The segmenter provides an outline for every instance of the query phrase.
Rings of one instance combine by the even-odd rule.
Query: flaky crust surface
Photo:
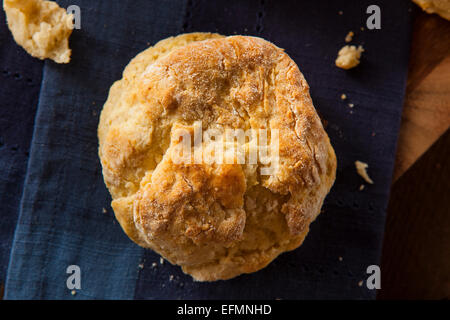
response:
[[[450,0],[413,0],[416,4],[420,6],[422,9],[428,13],[434,13],[438,14],[442,17],[450,21]]]
[[[261,269],[282,252],[295,249],[303,242],[311,223],[319,213],[324,199],[335,179],[336,158],[332,147],[313,106],[309,93],[309,87],[297,66],[281,49],[260,38],[241,36],[224,37],[216,34],[194,33],[167,39],[144,51],[131,61],[123,73],[123,78],[112,86],[100,118],[98,132],[100,157],[103,169],[104,180],[113,198],[112,205],[116,216],[127,235],[138,244],[156,251],[199,281],[211,281],[230,278]],[[279,131],[279,166],[271,176],[260,175],[261,164],[175,164],[174,152],[177,141],[173,133],[178,127],[193,131],[194,123],[201,120],[203,130],[214,128],[266,129]]]

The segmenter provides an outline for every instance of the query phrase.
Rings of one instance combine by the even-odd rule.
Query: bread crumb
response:
[[[58,6],[57,2],[42,0],[4,0],[3,5],[6,14],[8,26],[17,44],[21,46],[32,56],[41,59],[49,58],[58,63],[67,63],[70,61],[71,51],[68,44],[68,40],[74,27],[72,14],[67,14],[66,10]]]
[[[361,53],[365,51],[361,45],[357,48],[354,46],[345,45],[338,53],[338,56],[335,62],[336,66],[343,69],[350,69],[355,67],[360,64]]]
[[[354,34],[354,32],[353,31],[349,31],[345,38],[345,42],[349,43],[350,42],[352,41]]]
[[[363,31],[365,30],[364,27],[360,27],[360,30]]]
[[[77,292],[75,291],[77,290],[72,290],[71,293],[74,297],[75,296]]]
[[[343,100],[347,99],[346,93],[345,95],[344,92],[341,96],[342,101]]]
[[[353,103],[349,103],[348,105],[351,109],[352,107],[353,109],[354,105]]]
[[[163,265],[164,264],[164,260],[161,256],[160,258],[160,264]]]
[[[339,11],[338,13],[339,15],[343,15],[343,11]]]
[[[156,268],[157,267],[157,263],[155,262],[152,263],[152,268]]]
[[[102,211],[105,215],[107,212],[106,208],[102,208]]]
[[[362,280],[358,282],[358,286],[361,287],[362,287],[363,283],[363,280]]]
[[[365,186],[363,183],[362,185],[360,185],[359,189],[360,191],[364,190]]]
[[[175,276],[171,275],[170,274],[169,281],[173,281],[174,277]]]
[[[369,176],[366,169],[368,168],[368,164],[360,161],[355,161],[355,165],[357,172],[367,183],[372,184],[374,183],[372,179]]]
[[[145,268],[144,267],[144,264],[142,263],[137,266],[141,269]]]
[[[342,262],[343,261],[343,257],[340,256],[338,259],[340,259],[338,260]]]

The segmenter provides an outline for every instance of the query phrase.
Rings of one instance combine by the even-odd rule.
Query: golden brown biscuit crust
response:
[[[279,254],[299,247],[308,231],[309,225],[319,213],[324,199],[335,179],[336,159],[332,147],[312,104],[307,83],[296,65],[283,50],[260,38],[240,36],[224,37],[216,34],[194,33],[164,40],[138,55],[125,69],[123,79],[113,85],[101,115],[98,132],[99,140],[99,154],[102,162],[104,179],[113,197],[112,205],[118,220],[126,233],[139,245],[153,249],[201,282],[227,279],[263,268]],[[272,176],[259,175],[260,164],[175,164],[174,153],[177,142],[173,132],[179,128],[193,131],[194,121],[202,120],[203,131],[220,126],[227,128],[279,130],[279,167]]]
[[[442,17],[450,21],[450,0],[413,0],[416,4],[420,6],[423,10],[430,14],[434,13],[438,14]]]

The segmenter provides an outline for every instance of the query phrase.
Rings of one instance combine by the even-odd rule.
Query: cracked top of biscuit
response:
[[[101,116],[98,131],[100,156],[105,182],[113,198],[112,205],[117,218],[127,235],[140,245],[157,251],[172,263],[181,265],[185,272],[202,281],[226,279],[261,269],[281,253],[299,247],[308,231],[309,225],[319,213],[324,199],[335,179],[336,161],[334,152],[311,100],[308,85],[297,66],[282,49],[260,38],[244,36],[224,37],[216,34],[194,33],[166,39],[139,54],[126,68],[121,79],[112,86]],[[174,161],[176,147],[179,141],[174,133],[178,129],[193,131],[197,121],[201,121],[202,129],[265,129],[270,132],[276,129],[279,135],[279,164],[271,175],[261,175],[261,162],[253,164],[181,163]]]

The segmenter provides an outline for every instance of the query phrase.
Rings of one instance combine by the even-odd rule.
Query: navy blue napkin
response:
[[[304,298],[373,298],[376,292],[359,283],[367,278],[366,267],[379,262],[384,224],[407,72],[411,15],[409,1],[377,1],[382,13],[382,30],[364,30],[369,1],[186,1],[57,1],[64,7],[75,3],[81,7],[81,30],[75,30],[70,40],[73,51],[71,64],[58,65],[50,61],[45,62],[43,77],[28,166],[7,276],[5,299],[82,299],[237,298],[287,299]],[[111,199],[103,183],[97,152],[96,130],[101,109],[112,83],[121,77],[122,70],[132,57],[150,45],[169,36],[191,31],[211,31],[229,35],[244,34],[261,36],[281,47],[296,61],[311,87],[312,98],[318,111],[328,124],[326,128],[338,156],[338,171],[336,183],[324,206],[323,214],[312,224],[311,231],[302,247],[282,255],[262,271],[231,280],[212,283],[197,283],[182,273],[178,267],[160,263],[159,256],[132,243],[121,230],[109,205]],[[362,44],[366,50],[360,66],[349,72],[334,67],[337,51],[345,44],[344,37],[351,29],[355,32],[354,44]],[[355,171],[354,160],[364,161],[370,164],[369,172],[376,184],[359,191],[362,181]],[[81,289],[73,293],[66,285],[68,265],[78,265],[81,270]],[[339,98],[343,92],[349,97],[345,102]]]
[[[29,152],[29,147],[33,130],[34,119],[39,93],[43,63],[27,54],[23,49],[16,45],[5,22],[4,10],[0,10],[0,201],[1,205],[0,214],[0,288],[3,288],[12,242],[18,214],[18,209],[22,192],[23,181],[25,176]]]

